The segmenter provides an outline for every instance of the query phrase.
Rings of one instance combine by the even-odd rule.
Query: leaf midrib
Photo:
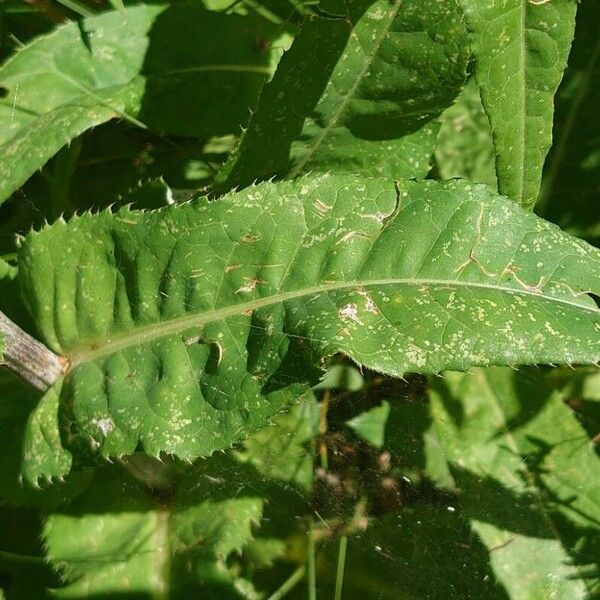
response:
[[[520,134],[519,147],[520,159],[518,167],[518,202],[523,205],[525,184],[524,181],[525,176],[526,138],[526,111],[527,107],[526,102],[527,87],[526,80],[526,61],[527,57],[526,36],[527,2],[520,1],[520,63],[519,67],[520,93],[520,98],[521,110],[519,116],[519,126]]]
[[[172,554],[169,542],[170,513],[165,510],[156,512],[155,517],[156,521],[156,525],[154,533],[155,554],[154,569],[156,576],[157,585],[152,596],[154,600],[167,600],[170,596],[171,562],[171,556]]]
[[[316,286],[288,291],[221,308],[198,313],[189,314],[125,331],[109,338],[100,343],[96,342],[73,350],[65,355],[72,369],[83,363],[100,359],[127,348],[152,341],[198,327],[236,315],[307,296],[336,291],[374,287],[387,285],[436,286],[489,290],[503,293],[529,296],[573,307],[591,314],[600,313],[599,309],[573,301],[528,290],[494,284],[437,279],[417,278],[397,278],[393,279],[362,280],[349,282],[343,281],[321,284]]]

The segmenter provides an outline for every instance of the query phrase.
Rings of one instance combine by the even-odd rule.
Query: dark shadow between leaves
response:
[[[256,43],[260,32],[252,18],[206,10],[201,3],[171,4],[156,18],[148,35],[148,45],[142,70],[146,83],[141,108],[136,118],[155,131],[161,131],[176,135],[206,137],[237,133],[249,119],[251,109],[256,105],[260,91],[267,78],[270,55]]]
[[[541,375],[539,369],[535,367],[523,367],[514,373],[512,380],[515,398],[518,398],[520,403],[519,410],[517,415],[507,420],[506,425],[494,434],[494,439],[498,439],[510,432],[515,432],[522,429],[536,417],[544,408],[555,391]]]

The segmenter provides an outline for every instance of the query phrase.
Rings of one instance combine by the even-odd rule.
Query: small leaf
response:
[[[242,449],[235,454],[237,459],[241,462],[250,464],[263,476],[290,484],[295,484],[304,489],[311,489],[313,480],[313,457],[309,449],[311,441],[317,436],[319,428],[319,408],[313,394],[309,394],[288,412],[277,416],[272,426],[260,430],[244,441]]]
[[[583,430],[559,393],[550,388],[539,371],[527,370],[516,373],[509,369],[493,368],[469,374],[447,373],[443,383],[433,381],[432,402],[433,431],[437,441],[432,452],[445,454],[451,477],[461,492],[459,511],[470,519],[473,528],[490,551],[491,564],[497,578],[512,597],[533,598],[589,598],[598,585],[597,559],[600,555],[600,495],[597,483],[600,477],[600,460],[591,447]],[[438,472],[436,478],[443,483],[446,476]]]
[[[527,0],[461,0],[467,14],[469,26],[473,33],[473,46],[475,57],[475,75],[480,88],[483,104],[490,120],[496,151],[496,160],[499,191],[529,209],[533,208],[538,196],[543,164],[552,140],[553,99],[565,68],[574,32],[577,3],[573,0],[553,0],[542,2]]]
[[[60,395],[69,429],[104,456],[127,454],[141,447],[152,456],[167,451],[189,460],[226,447],[262,426],[319,379],[318,363],[339,352],[372,369],[399,377],[409,371],[434,372],[447,368],[467,369],[474,365],[559,362],[594,363],[600,359],[600,312],[587,292],[600,289],[600,252],[482,187],[458,182],[397,182],[325,175],[274,184],[263,184],[211,203],[204,201],[145,213],[124,209],[57,223],[25,239],[19,253],[19,281],[45,343],[68,358],[72,366]]]
[[[390,403],[384,400],[381,405],[373,408],[358,415],[347,422],[348,427],[363,439],[370,443],[377,448],[382,448],[385,440],[385,432],[387,420],[390,412]]]
[[[145,5],[126,8],[64,25],[49,35],[37,38],[5,63],[0,70],[0,84],[9,92],[0,102],[0,203],[4,200],[63,146],[88,129],[114,118],[121,118],[138,126],[181,135],[207,136],[238,132],[270,71],[269,52],[261,51],[255,44],[254,21],[248,18],[208,11],[196,4],[183,4],[177,6]],[[228,111],[221,110],[223,102],[227,103]]]
[[[72,463],[71,453],[64,449],[61,442],[58,419],[59,401],[61,386],[61,381],[46,392],[28,419],[23,442],[23,465],[22,470],[23,476],[30,485],[37,486],[39,477],[43,475],[50,483],[52,478],[60,479],[69,473]]]
[[[8,371],[0,370],[0,438],[3,450],[0,456],[0,497],[2,502],[14,506],[36,506],[53,509],[79,493],[88,485],[91,475],[89,471],[74,472],[64,484],[55,481],[50,485],[45,481],[41,482],[44,489],[40,489],[36,471],[31,481],[23,477],[24,447],[24,439],[26,435],[31,436],[35,432],[41,434],[39,413],[41,408],[36,409],[36,405],[39,401],[39,394],[18,380]],[[52,469],[51,463],[53,452],[47,445],[47,441],[41,442],[38,437],[37,450],[43,454],[44,465],[26,461],[26,466],[50,473]],[[65,451],[58,444],[59,454]],[[30,432],[26,433],[29,419]],[[31,416],[34,411],[39,416]],[[47,432],[48,423],[44,427]]]
[[[347,364],[333,364],[328,368],[326,373],[318,385],[314,386],[314,390],[328,390],[341,389],[349,391],[357,391],[363,388],[364,384],[364,379],[359,370],[354,366]]]
[[[438,127],[433,121],[458,93],[465,81],[468,43],[461,10],[457,0],[411,0],[351,0],[329,0],[320,4],[321,13],[306,20],[291,49],[283,56],[273,80],[263,90],[258,107],[239,145],[218,176],[216,190],[226,190],[276,175],[290,177],[307,172],[335,170],[397,178],[423,177],[429,170]]]

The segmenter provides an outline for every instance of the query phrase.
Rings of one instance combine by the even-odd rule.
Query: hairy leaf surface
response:
[[[223,448],[258,428],[317,379],[310,366],[339,351],[367,367],[399,377],[408,371],[435,372],[446,368],[465,369],[474,365],[554,362],[593,363],[600,358],[599,311],[587,292],[600,289],[600,252],[482,187],[458,182],[400,182],[325,175],[276,184],[262,184],[214,202],[201,202],[145,213],[125,209],[60,222],[25,239],[19,254],[19,280],[44,341],[72,362],[61,395],[75,432],[105,456],[133,452],[140,444],[150,455],[165,451],[190,459]]]
[[[566,65],[574,30],[577,3],[572,0],[552,0],[544,2],[525,0],[461,0],[467,13],[469,25],[473,32],[473,45],[476,63],[475,73],[481,92],[483,104],[490,120],[495,146],[499,190],[530,210],[537,200],[544,161],[552,141],[553,99]]]
[[[64,25],[49,35],[37,38],[12,57],[0,70],[0,85],[5,92],[0,101],[0,203],[63,146],[87,129],[113,118],[123,118],[140,126],[181,135],[219,135],[238,132],[240,125],[247,121],[249,108],[254,105],[261,87],[270,71],[268,52],[258,48],[252,20],[239,16],[210,12],[197,5],[185,4],[176,6],[154,5],[132,7]]]
[[[458,1],[412,0],[328,0],[320,4],[322,13],[306,21],[291,48],[283,57],[274,78],[264,89],[257,109],[238,147],[219,175],[217,189],[228,189],[275,175],[292,177],[310,171],[344,170],[359,173],[392,177],[422,177],[429,171],[438,125],[432,122],[459,92],[465,80],[468,43]]]
[[[490,551],[491,564],[497,578],[513,598],[590,598],[598,585],[597,559],[600,555],[600,495],[597,482],[600,477],[600,460],[591,447],[584,431],[560,394],[550,387],[539,371],[527,370],[517,373],[509,369],[493,368],[469,374],[447,373],[443,382],[433,382],[432,403],[433,431],[437,441],[434,452],[445,454],[453,484],[461,490],[459,511],[469,518],[474,529]],[[445,477],[438,474],[436,478],[443,484]]]

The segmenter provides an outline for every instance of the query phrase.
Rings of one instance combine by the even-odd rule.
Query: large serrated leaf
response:
[[[529,0],[461,0],[467,14],[469,25],[473,32],[473,46],[475,57],[475,75],[481,91],[482,101],[490,120],[496,151],[496,160],[499,190],[530,210],[537,200],[544,161],[552,140],[553,99],[566,65],[574,30],[577,2],[570,0],[533,1]]]
[[[428,172],[438,126],[433,120],[457,95],[465,81],[468,41],[458,0],[439,2],[432,0],[328,0],[320,4],[321,12],[305,22],[292,47],[283,57],[274,78],[263,90],[258,107],[239,145],[217,178],[216,190],[228,189],[275,175],[292,177],[305,172],[336,170],[398,178],[422,177]]]
[[[572,411],[564,404],[562,395],[551,388],[540,371],[526,370],[516,373],[509,369],[494,368],[476,371],[472,374],[447,373],[443,381],[433,382],[431,411],[436,442],[431,455],[445,456],[450,470],[445,476],[440,468],[429,471],[443,485],[449,477],[461,492],[459,511],[471,521],[474,530],[489,549],[491,564],[496,577],[513,598],[531,599],[553,597],[575,599],[593,598],[598,590],[600,495],[597,483],[600,476],[600,462]]]
[[[140,126],[181,135],[219,135],[238,132],[270,71],[270,53],[257,47],[254,21],[250,18],[207,11],[198,4],[183,4],[175,6],[154,5],[130,7],[62,26],[49,35],[37,38],[4,64],[0,70],[0,85],[4,93],[0,101],[0,203],[4,200],[63,146],[87,129],[113,118],[124,118]]]
[[[170,452],[189,459],[223,448],[258,428],[317,379],[308,367],[339,351],[378,371],[401,377],[408,371],[435,372],[447,368],[466,369],[474,365],[561,362],[594,364],[600,357],[600,312],[587,293],[600,290],[600,252],[482,187],[458,182],[400,182],[327,175],[274,184],[262,184],[214,202],[201,202],[145,213],[125,209],[58,223],[25,239],[19,254],[19,281],[44,341],[72,362],[61,397],[77,435],[106,456],[133,452],[140,444],[147,453]]]

